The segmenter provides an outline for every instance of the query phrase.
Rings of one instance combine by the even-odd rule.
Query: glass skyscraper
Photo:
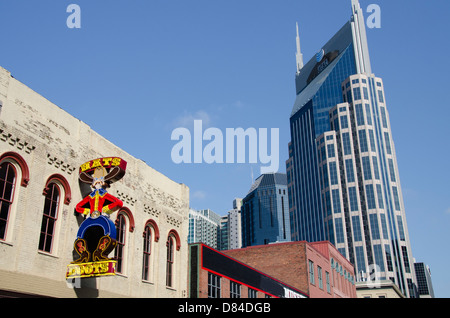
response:
[[[297,28],[297,69],[296,82],[297,96],[290,119],[291,139],[289,146],[289,158],[286,163],[292,239],[297,240],[315,241],[328,240],[334,244],[342,254],[354,264],[356,280],[377,280],[392,279],[407,297],[416,297],[416,280],[405,215],[397,164],[382,80],[372,74],[362,11],[357,0],[352,0],[352,17],[307,64],[303,65]]]
[[[288,197],[287,188],[286,174],[278,173],[270,173],[262,175],[256,179],[248,193],[242,202],[241,213],[242,239],[242,247],[267,244],[277,242],[290,241],[291,237],[289,217]]]

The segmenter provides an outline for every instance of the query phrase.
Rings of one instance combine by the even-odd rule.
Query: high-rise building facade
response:
[[[218,247],[219,250],[224,250],[241,248],[242,244],[241,218],[241,214],[242,198],[237,198],[233,200],[233,209],[229,210],[227,214],[221,217],[221,221],[220,228]]]
[[[392,280],[407,297],[414,297],[416,283],[396,158],[382,80],[372,74],[362,11],[357,0],[352,0],[352,17],[303,68],[302,54],[297,53],[297,69],[296,80],[297,96],[291,116],[291,141],[289,145],[289,158],[286,163],[288,179],[292,239],[311,241],[329,240],[354,264],[356,279]],[[299,37],[297,31],[297,50],[300,50]]]
[[[429,266],[421,262],[414,264],[415,268],[416,275],[418,287],[419,297],[422,298],[435,298],[434,291],[432,284],[431,273]]]
[[[219,231],[221,222],[221,216],[209,209],[198,210],[190,209],[189,212],[189,227],[188,244],[201,242],[206,244],[216,249],[218,248],[219,235]]]
[[[249,192],[242,202],[241,213],[242,239],[242,247],[267,244],[275,242],[283,242],[291,240],[288,199],[286,174],[278,173],[263,174],[256,179]]]

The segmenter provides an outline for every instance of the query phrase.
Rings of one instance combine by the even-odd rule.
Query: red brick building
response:
[[[244,263],[222,253],[202,243],[189,244],[189,261],[188,298],[295,298],[308,298],[308,295],[302,291]]]
[[[291,242],[247,247],[242,249],[223,251],[223,253],[236,259],[269,275],[309,295],[310,298],[356,298],[356,291],[354,275],[354,267],[329,241],[310,243],[303,241]]]

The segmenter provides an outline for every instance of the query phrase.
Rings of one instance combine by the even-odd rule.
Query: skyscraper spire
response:
[[[357,73],[364,73],[371,74],[371,69],[369,53],[366,33],[364,16],[358,0],[351,0],[352,6],[352,17],[351,22],[353,39],[355,44],[354,49],[355,54],[356,62]]]
[[[296,57],[297,71],[297,75],[299,74],[304,65],[303,62],[303,56],[301,52],[300,43],[299,31],[298,27],[298,23],[296,23],[296,33],[297,31],[296,42],[297,48]]]

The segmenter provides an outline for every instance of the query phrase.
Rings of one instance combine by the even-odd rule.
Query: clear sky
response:
[[[172,179],[189,186],[192,209],[209,208],[222,216],[231,208],[233,199],[246,196],[253,178],[259,177],[260,165],[247,163],[237,164],[174,164],[170,153],[176,141],[171,140],[171,132],[178,127],[186,127],[193,133],[193,119],[201,119],[204,127],[216,127],[225,133],[225,128],[279,128],[279,172],[284,172],[290,138],[289,118],[295,98],[295,22],[299,23],[302,51],[306,63],[351,16],[351,0],[132,0],[69,0],[0,0],[0,65],[10,71],[14,77],[62,108],[126,151]],[[450,65],[447,54],[450,50],[448,35],[450,2],[446,0],[360,0],[366,18],[366,8],[372,3],[381,7],[381,28],[367,29],[369,48],[373,73],[383,79],[402,185],[410,238],[414,257],[430,266],[436,296],[450,297],[449,253],[450,213],[449,172],[450,103],[448,98]],[[65,11],[72,2],[81,7],[81,28],[68,28],[65,21],[71,13]]]

